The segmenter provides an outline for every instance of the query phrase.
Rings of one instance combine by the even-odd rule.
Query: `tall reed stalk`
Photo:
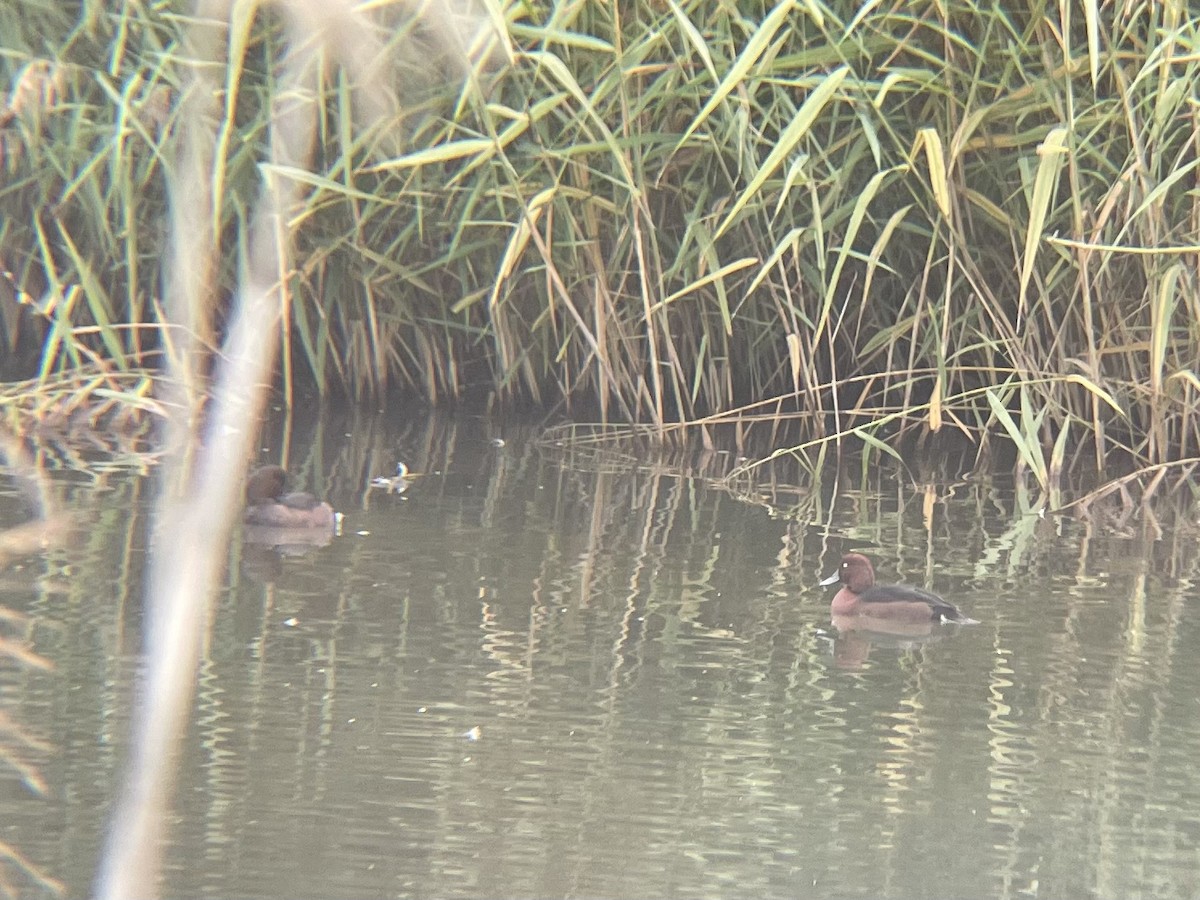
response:
[[[972,3],[667,3],[657,4],[492,4],[488,19],[499,37],[462,39],[486,51],[466,78],[428,52],[444,33],[388,4],[372,7],[382,31],[377,73],[400,88],[405,101],[362,126],[352,100],[364,70],[328,67],[312,89],[317,124],[312,171],[271,170],[297,184],[296,263],[286,273],[281,374],[288,398],[302,385],[362,399],[401,389],[438,403],[476,393],[654,426],[762,413],[794,417],[805,435],[884,439],[882,425],[908,432],[952,430],[979,444],[1012,440],[1038,477],[1050,480],[1058,465],[1174,462],[1197,453],[1200,216],[1195,193],[1200,27],[1185,3],[981,7]],[[73,345],[129,363],[166,340],[128,325],[159,319],[163,139],[179,126],[179,105],[159,103],[181,85],[178,45],[189,19],[159,7],[83,4],[85,29],[53,9],[36,12],[58,58],[46,61],[29,25],[10,22],[27,43],[9,58],[11,71],[30,59],[59,78],[43,106],[14,99],[4,145],[13,178],[0,192],[0,207],[35,211],[5,219],[0,255],[51,326],[47,370],[74,365]],[[268,12],[233,29],[219,70],[218,138],[212,164],[215,296],[230,294],[271,98],[286,89],[274,65],[290,38]]]
[[[240,7],[225,0],[199,0],[179,56],[191,69],[182,89],[175,165],[168,171],[171,204],[169,273],[163,310],[166,333],[162,387],[169,411],[164,435],[168,451],[161,468],[146,592],[145,670],[135,712],[126,783],[118,798],[97,879],[96,894],[108,898],[156,896],[179,744],[186,731],[200,655],[241,494],[241,481],[229,477],[231,462],[249,459],[262,413],[288,302],[292,226],[304,211],[301,174],[309,170],[318,127],[316,87],[326,60],[365,75],[364,61],[378,56],[376,30],[349,0],[333,3],[299,0],[284,4],[287,54],[280,65],[279,85],[269,110],[269,152],[261,192],[247,216],[242,274],[218,358],[212,361],[205,337],[216,333],[212,295],[221,196],[210,174],[223,151],[213,76],[229,47],[245,42],[251,28]],[[370,113],[387,104],[366,103]]]

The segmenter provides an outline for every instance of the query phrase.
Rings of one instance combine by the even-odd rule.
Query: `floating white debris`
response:
[[[388,493],[402,494],[410,485],[413,478],[417,477],[415,473],[411,473],[407,465],[401,461],[396,464],[396,474],[392,476],[376,476],[371,479],[368,487],[383,489]]]

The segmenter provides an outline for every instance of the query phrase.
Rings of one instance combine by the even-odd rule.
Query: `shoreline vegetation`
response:
[[[1042,490],[1056,492],[1071,471],[1191,470],[1200,451],[1200,196],[1195,192],[1200,28],[1179,4],[1099,10],[979,12],[972,4],[879,6],[777,3],[741,13],[717,4],[512,6],[415,18],[386,3],[370,18],[346,5],[281,4],[232,20],[225,2],[197,5],[62,4],[13,21],[5,68],[12,86],[0,118],[5,169],[0,291],[9,361],[1,394],[9,427],[20,429],[23,415],[91,398],[144,413],[165,402],[160,387],[172,347],[188,342],[203,382],[226,340],[251,236],[251,212],[267,182],[286,184],[296,197],[280,241],[279,360],[273,381],[289,404],[300,391],[370,402],[401,393],[436,405],[476,396],[634,427],[644,436],[712,436],[722,424],[761,430],[789,422],[790,452],[817,469],[830,445],[894,454],[895,438],[949,432],[981,449],[1004,442]],[[183,268],[166,241],[185,127],[203,120],[216,139],[192,175],[203,180],[207,249],[189,265],[200,310],[173,322],[164,307],[173,266]],[[271,157],[296,61],[320,43],[305,101],[316,123],[297,159]],[[203,45],[211,96],[187,112],[188,48]],[[373,47],[370,59],[345,44],[357,30]]]

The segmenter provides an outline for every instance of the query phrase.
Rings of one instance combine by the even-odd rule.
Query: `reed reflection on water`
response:
[[[291,468],[300,485],[327,496],[348,515],[340,538],[283,552],[237,541],[209,636],[181,776],[164,893],[169,895],[342,896],[1192,896],[1200,842],[1200,793],[1189,776],[1200,729],[1200,677],[1188,662],[1197,652],[1195,533],[1182,521],[1151,541],[1074,521],[1015,514],[1012,494],[982,483],[915,488],[895,470],[831,496],[804,487],[780,462],[768,495],[729,492],[715,483],[734,464],[726,454],[703,454],[656,464],[641,454],[557,446],[528,431],[436,417],[396,429],[383,420],[348,421],[294,437]],[[8,574],[4,604],[22,615],[21,633],[56,669],[0,668],[0,708],[9,721],[0,838],[29,864],[4,863],[5,879],[21,893],[87,893],[122,761],[142,627],[139,575],[145,551],[144,480],[112,476],[98,489],[66,476],[63,491],[92,520],[79,542]],[[917,636],[837,630],[819,580],[848,548],[867,549],[886,576],[941,592],[981,623]],[[399,460],[421,475],[400,493],[369,489],[372,475],[392,475]]]

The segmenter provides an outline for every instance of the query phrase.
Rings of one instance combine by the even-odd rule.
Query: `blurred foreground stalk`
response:
[[[161,386],[168,412],[146,592],[147,616],[144,669],[135,714],[126,782],[119,797],[98,872],[95,894],[102,899],[156,897],[179,747],[188,725],[198,664],[230,538],[243,495],[240,474],[251,452],[291,302],[288,286],[293,224],[302,220],[306,200],[304,174],[311,168],[319,117],[318,95],[326,65],[337,64],[355,87],[358,104],[371,122],[388,121],[396,106],[381,74],[386,55],[380,31],[353,0],[282,0],[274,5],[285,17],[285,56],[271,98],[269,163],[260,167],[263,188],[250,217],[246,254],[229,323],[209,381],[205,379],[215,331],[213,294],[221,220],[215,177],[222,119],[216,101],[238,87],[213,80],[223,70],[228,49],[246,40],[251,24],[242,5],[225,0],[197,0],[180,61],[191,67],[180,103],[177,167],[169,173],[171,208],[170,254],[165,303],[167,372]],[[439,5],[431,8],[445,44],[460,50],[465,44],[454,39],[449,10]]]
[[[216,366],[210,410],[204,411],[205,336],[212,333],[211,273],[214,269],[212,161],[217,137],[215,107],[219,87],[210,73],[219,71],[231,5],[224,0],[200,0],[185,53],[191,65],[190,82],[183,94],[178,167],[171,173],[171,265],[166,294],[166,313],[171,329],[164,389],[169,410],[165,434],[168,451],[161,470],[146,591],[147,616],[146,655],[125,782],[106,842],[95,891],[102,898],[156,897],[179,744],[187,728],[199,655],[240,498],[241,479],[230,475],[242,470],[263,407],[269,375],[276,355],[288,255],[286,221],[300,200],[297,182],[267,172],[252,222],[248,252],[230,328]],[[278,93],[272,113],[270,157],[273,165],[305,168],[311,151],[316,122],[312,99],[319,69],[316,59],[318,44],[310,34],[295,33],[282,79],[291,89]],[[290,22],[298,33],[299,15]]]

